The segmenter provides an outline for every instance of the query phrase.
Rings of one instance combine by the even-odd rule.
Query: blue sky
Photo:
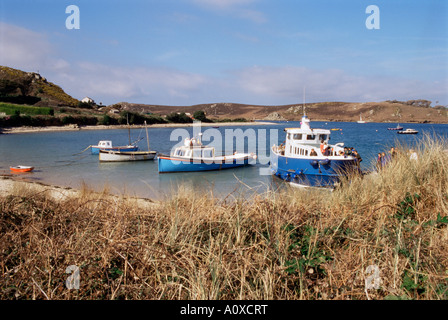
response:
[[[108,104],[124,101],[138,103],[172,105],[186,105],[221,102],[273,105],[301,103],[305,86],[307,102],[336,101],[362,102],[392,100],[429,99],[435,104],[448,105],[448,2],[444,0],[340,0],[133,0],[127,1],[107,0],[74,1],[48,0],[0,0],[0,64],[28,71],[37,71],[76,98],[91,97],[97,102]],[[65,13],[66,7],[73,4],[78,6],[80,11],[80,29],[67,30],[65,22],[69,14]],[[375,5],[380,9],[380,29],[368,30],[365,23],[369,15],[365,9],[370,5]]]

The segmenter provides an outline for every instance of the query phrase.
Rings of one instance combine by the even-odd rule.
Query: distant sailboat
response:
[[[360,120],[356,122],[359,123],[366,123],[366,121],[362,120],[362,114],[360,114]]]

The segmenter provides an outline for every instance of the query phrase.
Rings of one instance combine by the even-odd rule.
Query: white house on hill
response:
[[[93,105],[94,101],[94,100],[88,97],[86,97],[82,99],[81,102],[86,103],[90,103],[88,104],[92,103]]]

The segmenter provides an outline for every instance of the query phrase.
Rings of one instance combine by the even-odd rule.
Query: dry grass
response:
[[[395,297],[405,299],[448,299],[448,192],[448,158],[446,141],[427,139],[420,144],[418,161],[410,161],[405,146],[399,147],[401,154],[381,172],[363,177],[353,176],[350,183],[333,192],[292,190],[255,196],[250,199],[238,198],[231,200],[216,199],[209,195],[194,195],[184,191],[154,207],[142,208],[131,200],[116,200],[85,191],[78,197],[56,202],[38,192],[0,198],[0,245],[0,299],[297,299],[379,299]],[[66,269],[70,264],[80,267],[80,289],[66,289]],[[366,290],[366,282],[372,275],[368,268],[371,264],[379,267],[380,288]]]

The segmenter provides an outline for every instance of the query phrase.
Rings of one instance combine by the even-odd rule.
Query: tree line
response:
[[[179,113],[174,112],[169,114],[164,117],[152,114],[150,115],[126,111],[122,111],[117,118],[107,114],[100,116],[73,115],[55,116],[53,111],[48,115],[35,115],[21,114],[20,110],[16,110],[13,115],[0,117],[0,127],[8,127],[31,126],[39,127],[50,126],[61,126],[73,124],[80,126],[91,125],[143,125],[145,122],[149,125],[154,124],[177,123],[191,123],[195,120],[203,122],[215,122],[207,118],[205,112],[201,110],[194,112],[192,118],[183,112]],[[234,121],[246,121],[246,119],[240,118]],[[228,119],[229,122],[233,120]]]

